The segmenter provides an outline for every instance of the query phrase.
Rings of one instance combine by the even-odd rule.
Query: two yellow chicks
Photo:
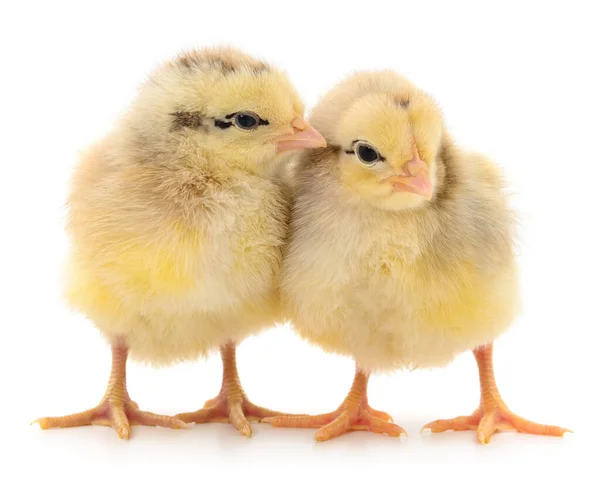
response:
[[[42,428],[103,424],[113,427],[121,438],[130,438],[132,423],[178,428],[187,424],[229,420],[243,435],[251,435],[250,420],[261,420],[276,426],[319,428],[315,438],[321,442],[351,430],[365,430],[397,436],[405,432],[387,414],[373,409],[367,403],[367,385],[370,372],[445,365],[461,352],[473,349],[480,371],[481,405],[472,415],[425,425],[433,431],[474,429],[483,444],[499,429],[560,436],[566,429],[532,423],[510,412],[497,391],[492,366],[492,342],[513,322],[519,302],[513,245],[513,216],[506,203],[501,175],[487,159],[456,147],[432,98],[392,71],[356,73],[325,95],[305,122],[303,103],[285,74],[272,66],[229,47],[187,52],[159,67],[141,87],[132,105],[110,134],[88,150],[77,167],[69,199],[68,231],[73,242],[68,265],[67,297],[71,305],[89,317],[111,343],[112,367],[106,393],[97,407],[73,415],[37,419]],[[357,372],[350,392],[337,411],[322,415],[286,415],[252,404],[244,393],[236,368],[236,345],[244,339],[288,319],[299,335],[329,351],[354,357]],[[219,347],[223,363],[223,382],[219,394],[195,412],[169,416],[142,411],[126,392],[127,356],[159,366],[200,357]],[[296,156],[292,172],[286,166]]]

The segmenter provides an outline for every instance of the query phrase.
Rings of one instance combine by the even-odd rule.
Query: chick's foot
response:
[[[127,355],[127,349],[122,345],[116,344],[112,346],[113,364],[111,374],[106,392],[100,403],[94,408],[74,414],[58,417],[46,417],[38,419],[33,422],[38,424],[42,429],[75,427],[90,425],[101,425],[113,427],[121,439],[129,439],[131,435],[131,425],[159,426],[176,429],[183,428],[187,425],[174,417],[156,414],[140,410],[137,404],[130,399],[126,389],[125,370]]]
[[[492,345],[487,345],[474,351],[479,368],[481,389],[481,401],[480,406],[471,416],[462,416],[451,419],[437,420],[424,426],[422,432],[429,429],[433,434],[450,430],[457,431],[475,430],[479,443],[488,444],[492,435],[499,431],[516,431],[529,434],[553,436],[561,436],[570,430],[556,426],[539,424],[525,419],[511,412],[501,397],[495,382],[492,361]]]
[[[325,414],[312,416],[306,415],[266,417],[263,421],[277,427],[306,428],[319,428],[315,435],[316,442],[325,441],[351,431],[367,431],[385,434],[396,437],[407,434],[403,428],[392,423],[392,417],[387,413],[372,409],[368,404],[366,392],[368,377],[365,373],[357,369],[353,385],[350,392],[342,404],[336,411]]]
[[[113,427],[121,439],[129,439],[131,435],[131,425],[160,426],[175,429],[185,428],[186,424],[174,417],[157,414],[139,410],[137,404],[128,398],[123,399],[120,395],[110,394],[102,400],[98,406],[89,410],[70,415],[58,417],[47,417],[38,419],[33,423],[38,423],[42,429],[75,427],[89,425],[101,425]]]
[[[284,414],[258,406],[249,401],[241,385],[237,370],[235,354],[235,346],[232,342],[221,347],[221,354],[223,362],[223,377],[222,386],[218,396],[206,402],[203,408],[197,411],[179,414],[175,417],[183,422],[192,423],[229,422],[244,436],[252,436],[252,430],[249,421],[258,421],[266,417]]]
[[[553,436],[561,436],[571,431],[557,426],[546,425],[535,423],[525,419],[511,412],[505,404],[500,400],[494,406],[483,408],[481,407],[470,416],[463,416],[445,420],[437,420],[424,426],[423,431],[428,429],[435,433],[451,430],[456,431],[475,430],[479,441],[483,444],[489,443],[491,437],[495,432],[502,431],[516,431],[529,434]]]

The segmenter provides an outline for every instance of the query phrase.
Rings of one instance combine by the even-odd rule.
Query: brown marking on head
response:
[[[201,112],[196,111],[188,112],[184,112],[179,111],[169,114],[174,117],[171,130],[174,131],[181,130],[185,128],[197,129],[204,126],[204,117]]]
[[[398,106],[405,109],[409,106],[410,102],[410,100],[406,97],[398,97],[394,99],[394,103]]]
[[[243,69],[247,69],[257,74],[264,72],[269,70],[269,66],[265,63],[249,56],[240,51],[233,49],[221,47],[219,48],[200,50],[193,50],[182,53],[174,60],[175,64],[183,67],[189,70],[198,69],[215,69],[219,71],[224,75],[232,74]]]

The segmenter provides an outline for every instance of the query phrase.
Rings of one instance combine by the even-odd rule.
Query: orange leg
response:
[[[184,428],[186,424],[173,417],[156,414],[139,410],[138,405],[130,399],[126,386],[126,363],[128,350],[121,342],[117,341],[111,345],[112,355],[112,368],[107,388],[104,396],[96,407],[82,412],[60,417],[48,417],[37,419],[32,423],[38,423],[42,429],[75,427],[89,425],[99,425],[112,426],[121,439],[129,439],[131,435],[130,425],[134,424],[150,426],[161,426],[175,429]]]
[[[241,385],[236,367],[236,348],[234,343],[229,343],[221,347],[221,355],[223,363],[223,377],[221,390],[216,397],[206,402],[203,408],[194,412],[178,414],[176,417],[186,423],[231,422],[241,434],[249,437],[253,434],[249,421],[257,421],[269,416],[282,415],[282,413],[274,411],[255,405],[249,401]]]
[[[310,428],[319,428],[315,435],[315,439],[320,442],[325,441],[350,431],[357,430],[362,430],[386,434],[397,437],[407,433],[399,426],[389,422],[393,419],[389,414],[372,409],[368,404],[367,397],[367,387],[369,375],[357,368],[352,388],[343,403],[336,411],[325,414],[312,416],[306,415],[266,417],[263,421],[277,427]]]
[[[493,352],[493,346],[489,343],[473,351],[478,365],[481,391],[481,399],[479,408],[470,416],[463,416],[445,420],[437,420],[424,426],[422,430],[430,429],[434,433],[443,432],[449,430],[459,431],[470,430],[476,430],[478,440],[483,444],[489,443],[491,437],[495,432],[505,430],[532,434],[554,436],[561,436],[570,430],[555,426],[538,424],[525,419],[511,412],[501,397],[495,381],[492,358]]]

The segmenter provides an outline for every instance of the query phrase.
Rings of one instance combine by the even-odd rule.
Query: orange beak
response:
[[[291,128],[293,129],[293,133],[284,135],[275,139],[277,146],[278,153],[292,150],[307,149],[323,147],[327,146],[326,139],[300,116],[296,116],[291,123]]]
[[[383,180],[392,184],[393,188],[397,191],[409,192],[417,194],[431,200],[432,194],[432,186],[429,174],[429,168],[427,164],[421,160],[415,147],[413,150],[413,158],[403,166],[403,171],[402,175],[396,175]]]

